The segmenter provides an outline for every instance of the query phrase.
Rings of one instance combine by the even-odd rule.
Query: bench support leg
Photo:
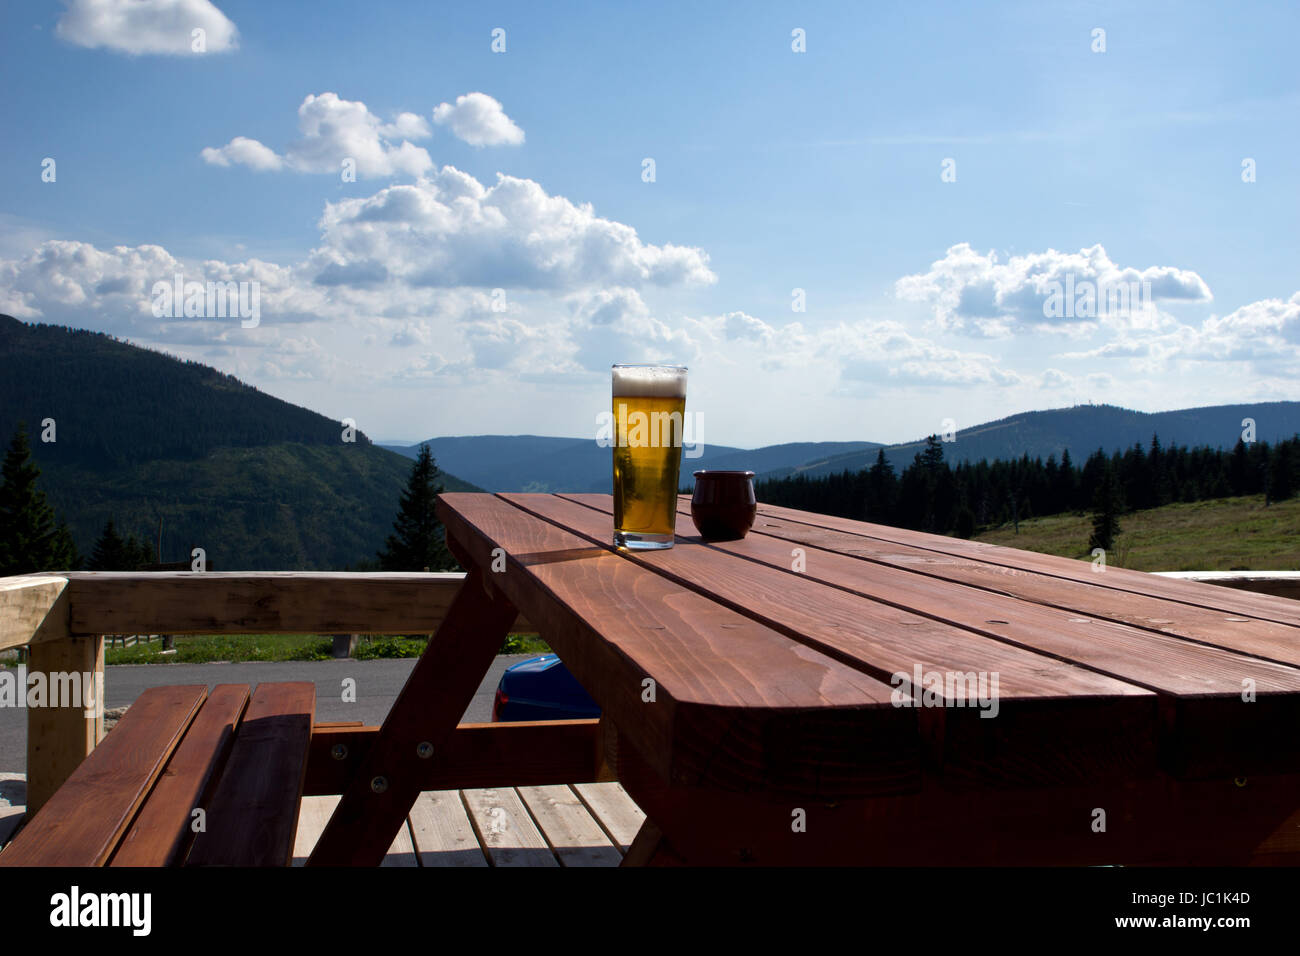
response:
[[[360,768],[352,778],[306,865],[379,866],[420,792],[420,780],[429,776],[429,761],[437,761],[442,748],[463,715],[519,613],[476,566],[469,571],[446,616],[406,682]],[[432,756],[422,756],[424,743],[432,746]]]
[[[68,675],[57,684],[60,697],[72,686],[80,689],[80,700],[56,702],[72,706],[48,706],[56,701],[46,700],[47,706],[31,707],[27,713],[27,810],[29,818],[50,798],[95,747],[102,735],[103,715],[103,639],[97,636],[72,637],[69,633],[68,597],[66,591],[58,599],[37,631],[38,640],[29,645],[28,674],[42,673],[46,675],[46,693],[54,696],[54,674]],[[75,685],[68,682],[75,673]]]

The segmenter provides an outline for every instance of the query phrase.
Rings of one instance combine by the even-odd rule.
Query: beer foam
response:
[[[686,367],[646,366],[624,366],[614,368],[613,379],[613,395],[619,397],[685,398],[686,390]]]

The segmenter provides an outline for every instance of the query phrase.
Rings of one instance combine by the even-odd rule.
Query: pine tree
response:
[[[1089,551],[1100,548],[1108,552],[1113,550],[1114,540],[1121,532],[1118,516],[1123,509],[1123,501],[1114,468],[1108,463],[1103,473],[1093,501],[1094,514],[1093,523],[1093,531],[1088,544]]]
[[[152,562],[153,556],[148,547],[131,534],[125,540],[118,534],[114,522],[110,518],[95,545],[89,563],[89,569],[97,571],[135,571]]]
[[[1291,454],[1290,443],[1281,440],[1273,448],[1269,464],[1266,503],[1283,501],[1292,497],[1295,492],[1292,481]]]
[[[407,489],[402,493],[398,514],[394,524],[394,534],[388,536],[384,551],[378,554],[381,569],[389,571],[455,570],[459,567],[444,543],[444,531],[434,511],[435,499],[444,489],[437,480],[440,474],[427,444],[421,446],[418,458],[413,466]]]
[[[898,490],[898,481],[893,467],[886,456],[883,447],[880,447],[876,461],[867,472],[867,493],[866,520],[887,524],[896,519],[896,506]]]
[[[3,465],[3,481],[0,485],[0,576],[20,574],[49,570],[71,570],[79,565],[75,544],[65,523],[58,521],[43,492],[36,486],[40,473],[31,456],[25,426],[20,424],[9,446]]]

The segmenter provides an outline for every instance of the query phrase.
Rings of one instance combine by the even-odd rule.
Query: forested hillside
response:
[[[756,491],[760,501],[905,528],[969,537],[980,529],[1038,516],[1100,509],[1099,491],[1110,474],[1117,494],[1117,511],[1155,508],[1170,503],[1263,494],[1268,501],[1287,500],[1300,491],[1300,437],[1271,443],[1238,441],[1231,451],[1163,444],[1159,436],[1110,455],[1098,448],[1079,466],[1066,449],[1059,459],[1023,456],[1007,460],[950,463],[945,460],[945,445],[934,435],[908,465],[898,473],[880,449],[872,467],[823,477],[800,476],[757,482]]]
[[[0,440],[7,442],[21,421],[26,423],[33,455],[51,504],[68,523],[82,555],[88,554],[108,519],[115,520],[118,530],[156,544],[161,520],[163,562],[184,560],[192,547],[203,547],[217,569],[337,569],[373,560],[389,532],[412,462],[375,445],[360,431],[346,436],[343,424],[268,395],[214,369],[125,343],[104,334],[47,325],[31,325],[0,315]],[[442,475],[445,490],[477,490],[455,476]],[[42,441],[46,420],[53,420],[52,441]]]

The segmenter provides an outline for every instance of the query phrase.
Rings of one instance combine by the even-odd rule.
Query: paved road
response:
[[[209,688],[220,683],[250,683],[311,680],[316,684],[316,720],[323,721],[359,720],[368,725],[381,724],[415,663],[415,658],[357,661],[348,659],[316,662],[264,662],[109,666],[105,668],[105,708],[128,706],[147,688],[160,685],[208,683]],[[26,709],[0,706],[0,772],[26,772]],[[494,693],[503,671],[511,664],[535,655],[498,655],[461,722],[489,722]],[[342,680],[350,677],[356,681],[356,702],[342,702]]]

